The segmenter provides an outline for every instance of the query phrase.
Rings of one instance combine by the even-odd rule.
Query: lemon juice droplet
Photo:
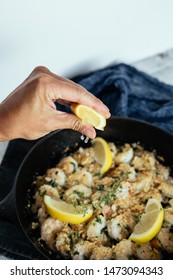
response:
[[[84,141],[86,143],[88,143],[89,139],[89,137],[86,137]]]

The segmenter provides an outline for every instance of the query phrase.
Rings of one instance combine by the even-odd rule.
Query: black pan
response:
[[[11,218],[10,211],[17,214],[13,222],[18,223],[23,230],[25,234],[38,252],[39,252],[42,259],[63,259],[60,254],[51,252],[44,243],[38,242],[39,233],[39,229],[31,230],[31,222],[35,221],[36,219],[28,206],[29,203],[32,203],[32,197],[33,191],[32,183],[36,174],[42,175],[47,169],[55,165],[65,155],[64,150],[69,146],[69,153],[80,146],[85,146],[86,144],[80,138],[81,134],[71,130],[60,130],[41,139],[29,152],[23,161],[18,171],[12,191],[9,196],[0,203],[0,211],[1,215],[5,215]],[[139,142],[147,149],[155,149],[159,154],[165,158],[167,164],[171,167],[173,166],[173,136],[163,130],[145,122],[133,119],[112,117],[112,118],[108,120],[106,128],[104,132],[98,132],[98,136],[104,137],[104,138],[117,144],[121,144],[126,142],[130,143],[135,142]],[[165,257],[169,260],[172,256]]]

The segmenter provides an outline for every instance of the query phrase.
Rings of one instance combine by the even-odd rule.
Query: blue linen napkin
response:
[[[166,130],[171,133],[173,133],[173,86],[167,85],[148,75],[138,70],[131,66],[124,64],[117,64],[103,69],[74,78],[73,80],[86,88],[105,103],[109,108],[112,115],[126,117],[131,117],[147,121],[156,125]],[[35,252],[19,228],[3,219],[0,219],[0,254],[8,258],[15,259],[39,259],[40,255]],[[32,146],[37,141],[16,140],[12,140],[9,145],[0,168],[0,199],[2,199],[12,187],[16,173],[22,160]],[[57,108],[65,111],[69,111],[69,109],[58,104]]]

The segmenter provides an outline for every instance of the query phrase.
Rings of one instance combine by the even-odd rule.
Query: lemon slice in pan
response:
[[[130,239],[135,242],[141,243],[145,243],[151,240],[157,235],[161,228],[163,222],[164,216],[164,212],[163,208],[161,204],[157,199],[153,198],[152,198],[150,199],[149,199],[146,205],[145,210],[141,217],[140,221],[138,223],[135,227],[133,232],[132,233],[129,238]]]
[[[104,139],[100,137],[96,137],[92,142],[93,147],[94,149],[96,160],[102,166],[100,172],[102,174],[108,171],[112,164],[112,154],[108,143]]]
[[[44,203],[47,213],[53,218],[61,220],[61,221],[73,224],[78,224],[82,223],[86,221],[92,216],[93,212],[93,210],[89,208],[79,212],[78,209],[71,204],[64,202],[66,201],[61,200],[57,200],[47,195],[45,195],[44,198]]]

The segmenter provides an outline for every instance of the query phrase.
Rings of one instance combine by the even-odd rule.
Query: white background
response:
[[[36,65],[44,65],[54,72],[69,77],[79,73],[100,68],[119,61],[130,63],[160,52],[162,52],[173,47],[173,0],[62,0],[0,0],[0,102],[18,85],[20,84]]]

